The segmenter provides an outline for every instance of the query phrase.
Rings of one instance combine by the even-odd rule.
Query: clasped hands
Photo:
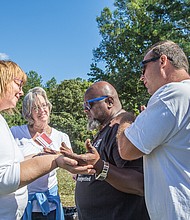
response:
[[[87,152],[84,154],[79,154],[73,153],[71,149],[67,147],[65,143],[63,141],[60,148],[60,152],[56,152],[50,149],[44,149],[45,152],[59,155],[56,160],[57,166],[63,168],[74,174],[91,174],[89,175],[96,174],[94,173],[99,174],[102,170],[103,166],[103,162],[100,158],[100,156],[95,147],[93,147],[90,141],[90,139],[86,139],[85,145]]]

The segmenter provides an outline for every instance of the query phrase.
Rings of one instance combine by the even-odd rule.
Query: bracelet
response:
[[[109,162],[106,162],[103,160],[104,165],[102,170],[100,174],[99,174],[97,177],[95,173],[95,179],[98,180],[102,181],[106,179],[108,174],[109,168]]]

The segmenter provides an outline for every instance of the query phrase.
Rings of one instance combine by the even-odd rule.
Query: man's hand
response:
[[[140,106],[140,108],[141,112],[145,110],[146,110],[146,106],[144,105]]]
[[[88,174],[92,175],[96,173],[96,171],[94,170],[92,165],[84,165],[82,166],[77,163],[79,162],[75,160],[68,157],[66,157],[62,155],[61,155],[57,157],[55,161],[56,161],[57,166],[66,170],[73,174]]]
[[[48,147],[44,147],[43,149],[45,153],[54,154],[60,154],[60,152],[52,149]]]
[[[60,148],[60,154],[61,152],[63,156],[64,154],[64,156],[77,161],[78,165],[83,166],[83,165],[87,165],[87,162],[86,164],[85,160],[79,158],[79,154],[78,156],[75,152],[74,154],[71,149],[67,147],[65,143],[63,141]]]
[[[75,154],[77,153],[73,153],[72,149],[68,148],[64,142],[62,142],[60,149],[60,153],[62,154],[64,159],[64,163],[66,163],[66,165],[62,165],[66,167],[63,167],[63,168],[74,174],[91,174],[91,175],[96,173],[95,168],[94,170],[93,164],[88,163],[86,159],[82,154],[80,155]],[[59,163],[58,166],[60,167]]]
[[[70,153],[72,154],[72,152],[73,154],[72,149],[68,148],[64,142],[61,143],[60,151],[63,155],[65,152]]]
[[[91,165],[95,165],[97,161],[98,161],[100,157],[98,152],[97,151],[92,145],[89,139],[87,139],[85,143],[85,144],[87,151],[85,154],[80,154],[72,153],[69,148],[68,149],[64,143],[62,143],[62,147],[60,148],[60,152],[65,156],[75,160],[78,161],[78,165],[86,165],[90,164]]]
[[[90,139],[87,139],[85,143],[85,144],[87,151],[85,154],[81,154],[79,155],[75,153],[72,153],[68,147],[63,143],[62,144],[62,148],[61,146],[60,151],[64,156],[77,161],[79,166],[84,166],[91,165],[95,169],[97,173],[100,173],[103,167],[103,162],[100,158],[100,156],[98,152],[95,147],[93,147],[90,141]]]

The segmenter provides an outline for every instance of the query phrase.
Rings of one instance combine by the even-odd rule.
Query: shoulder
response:
[[[160,103],[165,103],[167,106],[169,102],[170,103],[176,102],[180,104],[183,102],[189,102],[190,100],[190,95],[189,97],[190,91],[190,80],[185,80],[181,82],[174,82],[166,84],[159,88],[150,98],[147,106],[151,106],[156,104],[156,106],[160,106],[162,104]]]
[[[28,131],[27,133],[28,130],[27,125],[23,125],[19,126],[12,126],[10,129],[14,137],[14,138],[18,138],[21,139],[23,137],[27,137],[28,139]]]
[[[0,114],[0,119],[1,125],[4,124],[6,124],[8,127],[8,125],[4,117]]]
[[[126,111],[124,112],[123,112],[118,115],[113,119],[112,119],[110,123],[110,127],[113,127],[115,124],[119,124],[117,125],[124,123],[122,122],[126,122],[130,123],[134,122],[135,118],[136,118],[134,114],[132,112],[128,112]]]
[[[52,135],[51,135],[54,140],[55,138],[58,142],[58,140],[61,142],[65,142],[68,147],[71,147],[69,135],[54,128],[52,128]]]
[[[54,128],[52,128],[52,134],[55,135],[59,136],[60,137],[67,137],[65,138],[70,137],[65,133],[63,132]]]
[[[19,131],[17,132],[21,131],[25,131],[27,129],[27,125],[21,125],[19,126],[13,126],[10,128],[12,132],[14,132]]]
[[[165,96],[174,96],[175,94],[175,98],[177,95],[185,94],[188,94],[189,96],[190,88],[190,80],[186,80],[179,82],[175,82],[169,83],[163,86],[159,89],[157,91],[153,96],[156,95],[160,97]]]

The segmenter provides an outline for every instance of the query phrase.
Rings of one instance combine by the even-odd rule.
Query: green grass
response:
[[[72,175],[72,174],[67,171],[63,169],[58,169],[57,172],[58,183],[59,189],[59,193],[61,200],[63,206],[67,207],[71,207],[75,206],[74,196],[75,186],[75,180],[73,180]]]

